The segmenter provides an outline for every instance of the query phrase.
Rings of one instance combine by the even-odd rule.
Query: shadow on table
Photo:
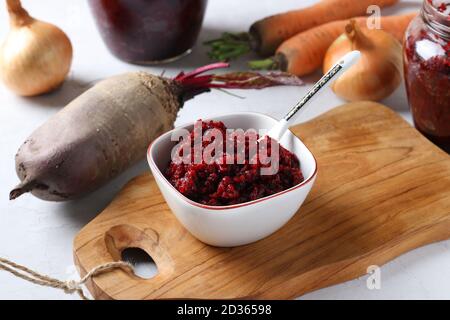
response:
[[[70,201],[62,204],[63,206],[62,210],[61,210],[68,220],[74,221],[80,229],[83,227],[105,209],[108,205],[127,182],[138,175],[149,171],[147,161],[143,160],[126,171],[99,189],[79,199]]]
[[[406,95],[406,91],[404,83],[404,82],[403,78],[402,81],[399,87],[389,96],[381,101],[381,103],[389,107],[393,110],[397,112],[408,112],[410,111],[407,98]]]
[[[68,77],[60,87],[49,93],[48,93],[33,97],[22,97],[25,99],[31,104],[38,105],[46,107],[62,108],[74,99],[90,88],[96,81],[85,81],[70,75]]]

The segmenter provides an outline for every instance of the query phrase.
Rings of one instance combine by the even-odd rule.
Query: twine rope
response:
[[[82,286],[86,284],[87,281],[96,276],[103,273],[109,272],[116,269],[121,269],[127,272],[133,273],[134,270],[132,265],[123,261],[119,261],[102,264],[94,268],[79,280],[74,280],[62,281],[36,272],[24,266],[0,257],[0,269],[9,272],[15,276],[32,283],[39,285],[63,290],[67,294],[77,293],[82,300],[90,300],[84,293]]]

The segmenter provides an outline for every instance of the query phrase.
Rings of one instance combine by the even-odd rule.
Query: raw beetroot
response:
[[[16,156],[16,170],[21,183],[10,192],[10,199],[14,199],[24,193],[29,192],[44,200],[60,201],[76,198],[99,187],[144,157],[148,144],[159,135],[172,128],[178,112],[185,101],[212,88],[259,88],[282,84],[297,85],[302,83],[298,78],[284,74],[261,75],[256,73],[232,73],[218,77],[211,75],[199,75],[207,71],[229,66],[223,62],[203,67],[186,74],[181,72],[174,80],[142,72],[128,73],[112,77],[100,82],[77,98],[36,130],[21,146]]]

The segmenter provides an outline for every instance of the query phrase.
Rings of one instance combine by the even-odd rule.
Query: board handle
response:
[[[148,280],[170,274],[173,269],[173,262],[165,249],[164,251],[159,242],[160,237],[158,232],[156,230],[147,228],[144,231],[134,226],[125,224],[112,227],[105,234],[105,243],[107,252],[109,253],[114,261],[118,261],[122,260],[122,253],[125,249],[136,248],[141,249],[147,253],[155,263],[159,273],[154,277]],[[143,279],[133,274],[133,276],[145,280]]]
[[[161,237],[157,231],[147,226],[140,228],[138,226],[127,224],[120,224],[101,231],[100,236],[95,237],[96,241],[88,241],[81,247],[83,251],[91,253],[87,255],[80,255],[80,248],[74,252],[75,263],[79,268],[79,272],[81,277],[85,276],[89,271],[96,267],[113,262],[123,261],[122,254],[124,250],[131,248],[136,248],[141,249],[151,257],[157,268],[157,274],[150,278],[145,278],[141,277],[130,270],[122,269],[111,270],[87,281],[86,285],[92,295],[96,299],[152,299],[147,293],[153,293],[156,289],[160,287],[173,276],[174,269],[174,263],[166,249],[160,242]],[[130,293],[122,289],[125,284],[129,288],[133,288],[136,295],[130,295]]]

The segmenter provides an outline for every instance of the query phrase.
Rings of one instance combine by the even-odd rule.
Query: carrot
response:
[[[275,53],[275,51],[282,42],[299,33],[328,22],[366,15],[368,6],[375,5],[382,7],[390,6],[395,4],[400,0],[323,0],[309,7],[278,14],[267,17],[252,24],[248,32],[234,34],[228,33],[224,33],[221,38],[205,42],[213,48],[209,54],[211,58],[222,61],[236,58],[252,50],[262,56],[269,56]]]
[[[328,0],[324,0],[312,6],[305,8],[271,16],[256,22],[250,27],[250,33],[254,34],[261,41],[259,51],[263,55],[268,55],[273,54],[280,44],[284,41],[299,33],[314,27],[333,21],[340,20],[365,15],[367,12],[367,8],[371,5],[375,5],[382,7],[390,6],[396,4],[399,0]]]
[[[281,74],[261,75],[253,72],[224,74],[217,77],[213,75],[199,75],[207,71],[229,66],[225,63],[216,63],[185,74],[181,72],[174,80],[141,72],[127,73],[103,80],[74,100],[35,131],[21,146],[16,156],[16,171],[21,181],[19,185],[10,192],[10,199],[14,199],[26,192],[31,192],[40,199],[58,201],[76,198],[100,186],[120,173],[145,156],[146,149],[152,140],[164,132],[172,128],[178,111],[185,101],[212,88],[262,88],[269,86],[284,84],[295,85],[301,84],[300,80],[293,76]]]
[[[279,69],[300,76],[308,74],[321,67],[324,57],[329,46],[343,33],[346,26],[350,20],[339,20],[319,26],[298,34],[282,43],[276,52],[275,56],[267,59],[249,62],[249,66],[253,69]],[[410,22],[418,13],[413,13],[397,16],[381,17],[381,28],[391,34],[401,42],[405,32]],[[359,17],[354,19],[360,27],[365,27],[367,24],[367,17]]]

